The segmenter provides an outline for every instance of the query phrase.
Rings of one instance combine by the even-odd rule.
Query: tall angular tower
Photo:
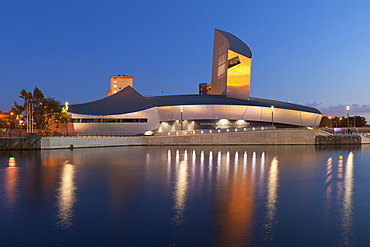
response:
[[[250,93],[250,83],[251,61],[252,55],[251,51],[247,45],[239,39],[230,33],[215,29],[214,36],[213,65],[212,63],[212,82],[211,80],[212,87],[211,94],[220,95],[225,95],[226,97],[242,99],[248,100]]]

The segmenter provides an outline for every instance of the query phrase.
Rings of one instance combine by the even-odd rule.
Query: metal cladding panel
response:
[[[302,126],[301,123],[301,116],[300,111],[295,111],[283,109],[274,108],[274,122],[276,123],[280,123],[293,125]],[[269,113],[270,116],[266,117],[270,119],[269,121],[271,121],[271,108],[266,108],[266,112],[270,112]]]
[[[229,45],[229,49],[240,54],[249,58],[252,58],[252,53],[249,47],[241,40],[232,34],[227,32],[216,29],[215,30],[215,34],[216,32],[216,31],[222,34],[228,41]]]
[[[160,121],[169,121],[169,118],[170,112],[172,108],[172,106],[165,106],[161,107],[157,107]]]
[[[159,117],[158,112],[156,108],[152,108],[146,110],[133,113],[115,115],[111,115],[102,117],[91,115],[76,114],[72,114],[72,118],[102,118],[106,119],[115,118],[145,118],[149,121],[145,123],[73,123],[76,134],[120,134],[133,135],[142,134],[147,131],[154,130],[159,128]]]
[[[184,109],[183,116],[186,116],[182,118],[185,119],[191,119],[189,120],[198,119],[211,119],[215,118],[214,116],[215,106],[213,105],[193,105],[191,106],[187,106],[182,109]]]
[[[215,118],[218,119],[224,119],[237,120],[241,120],[243,116],[246,109],[246,106],[240,106],[234,105],[236,106],[220,105],[215,105]]]
[[[188,105],[183,107],[183,113],[182,120],[193,120],[218,119],[241,120],[263,122],[272,122],[272,114],[271,107],[246,106],[234,105]],[[273,116],[274,120],[274,123],[278,123],[299,126],[317,126],[321,118],[321,114],[310,113],[293,110],[281,109],[275,107]],[[157,107],[161,117],[159,121],[173,121],[180,120],[181,116],[180,117],[181,108],[173,106],[174,107]]]
[[[248,119],[250,121],[261,121],[262,107],[247,107],[247,108],[244,115],[243,114],[243,119],[246,120]]]
[[[211,82],[212,86],[211,90],[211,94],[220,95],[226,95],[226,82],[227,78],[228,60],[228,50],[230,46],[228,39],[222,34],[219,30],[215,29],[214,34],[213,60],[212,61],[212,77]]]
[[[317,114],[303,112],[301,113],[302,125],[307,126],[319,126],[322,116]]]

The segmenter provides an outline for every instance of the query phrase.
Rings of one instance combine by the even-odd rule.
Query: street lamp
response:
[[[274,127],[274,117],[273,119],[274,115],[274,106],[271,106],[272,122],[272,127]]]
[[[348,104],[346,108],[347,116],[347,126],[349,129],[349,113],[350,107]]]
[[[180,128],[181,132],[183,128],[182,118],[183,112],[183,106],[180,106]]]

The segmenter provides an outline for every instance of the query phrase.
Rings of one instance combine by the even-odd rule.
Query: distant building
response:
[[[112,96],[110,95],[114,94],[128,86],[133,87],[133,77],[124,75],[120,75],[116,76],[111,76],[110,79],[110,88],[108,92],[107,91],[107,96]]]
[[[211,94],[211,84],[204,83],[200,83],[199,86],[199,95],[206,95]]]

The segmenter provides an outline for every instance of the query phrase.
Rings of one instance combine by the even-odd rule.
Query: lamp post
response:
[[[180,106],[180,128],[181,132],[183,128],[182,118],[183,112],[183,106]]]
[[[274,106],[271,106],[272,122],[272,127],[274,127]]]
[[[348,106],[346,107],[347,117],[347,127],[349,127],[349,114],[350,106]]]
[[[347,114],[347,134],[349,134],[349,112],[350,108],[347,104],[346,110]]]

